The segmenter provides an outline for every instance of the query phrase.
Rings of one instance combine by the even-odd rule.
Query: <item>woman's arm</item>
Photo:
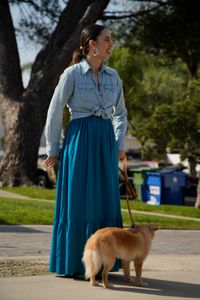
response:
[[[60,143],[60,138],[62,126],[63,116],[63,108],[68,102],[73,92],[74,88],[74,76],[72,67],[68,67],[60,77],[59,83],[56,87],[49,107],[47,117],[45,129],[46,145],[46,149],[48,157],[57,157],[59,153]]]
[[[115,108],[115,113],[113,118],[113,122],[116,140],[118,145],[118,153],[119,159],[123,159],[124,158],[125,150],[125,137],[127,129],[128,124],[127,119],[127,109],[126,111],[124,96],[122,82],[118,75],[117,76],[117,96]]]

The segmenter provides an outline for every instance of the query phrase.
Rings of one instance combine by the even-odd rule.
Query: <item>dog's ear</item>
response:
[[[157,231],[159,229],[156,225],[152,224],[149,224],[149,227],[151,231]]]

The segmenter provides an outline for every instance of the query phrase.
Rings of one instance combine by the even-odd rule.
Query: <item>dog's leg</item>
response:
[[[90,279],[90,284],[93,286],[99,286],[99,283],[96,281],[95,276],[96,275],[92,275]]]
[[[115,261],[115,257],[114,259],[110,259],[110,261],[109,261],[103,265],[102,280],[102,284],[104,288],[108,288],[113,286],[112,284],[108,283],[108,272],[113,268]]]
[[[125,278],[127,282],[130,282],[130,261],[122,260],[122,265],[124,273]]]
[[[108,274],[109,270],[111,270],[110,266],[104,266],[102,274],[102,284],[104,288],[107,288],[112,287],[112,284],[109,284],[108,281]]]
[[[147,287],[148,285],[148,283],[143,282],[142,277],[142,272],[143,260],[138,258],[137,258],[133,260],[135,261],[134,262],[136,277],[136,285],[139,286]]]

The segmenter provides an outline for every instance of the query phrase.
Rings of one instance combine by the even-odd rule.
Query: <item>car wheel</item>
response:
[[[37,178],[37,185],[42,188],[46,188],[48,185],[48,178],[44,175],[39,175]]]

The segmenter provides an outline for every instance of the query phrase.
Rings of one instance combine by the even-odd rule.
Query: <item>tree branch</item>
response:
[[[52,66],[53,61],[52,60],[53,56],[55,58],[62,49],[63,45],[70,35],[72,31],[81,18],[85,12],[89,4],[93,2],[92,0],[83,1],[79,0],[69,0],[68,4],[63,11],[61,15],[58,23],[50,39],[47,43],[38,54],[32,68],[31,80],[35,73],[40,72],[44,66]]]
[[[104,10],[107,6],[109,2],[109,0],[100,0],[102,1],[95,0],[89,7],[86,11],[86,12],[77,24],[74,31],[69,37],[68,39],[63,46],[60,57],[60,60],[61,64],[65,61],[67,60],[69,65],[71,60],[71,56],[74,50],[78,47],[80,34],[83,28],[88,25],[90,24],[94,24],[97,20],[101,18],[102,15]]]
[[[149,9],[144,10],[136,12],[121,12],[124,14],[120,15],[113,14],[111,15],[106,15],[108,12],[105,11],[104,15],[101,18],[101,20],[118,19],[133,18],[137,18],[139,17],[147,14],[157,10],[158,9],[162,6],[164,6],[160,4],[156,6]]]
[[[40,6],[37,2],[38,1],[28,0],[20,0],[22,1],[18,0],[19,1],[13,0],[8,1],[13,4],[16,4],[16,1],[20,7],[21,3],[22,5],[24,4],[28,4],[26,5],[32,6],[37,13],[39,12],[45,14],[45,13],[47,14],[51,14],[51,15],[56,17],[57,16],[55,12],[56,11],[52,9],[48,9],[48,5],[41,4]]]

